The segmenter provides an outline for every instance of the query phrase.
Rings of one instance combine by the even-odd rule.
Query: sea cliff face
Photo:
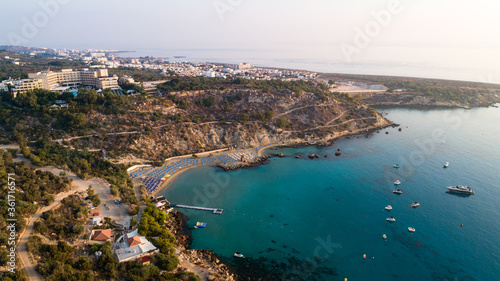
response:
[[[372,108],[359,100],[344,94],[318,94],[305,92],[297,93],[289,90],[227,89],[221,90],[189,91],[165,94],[164,96],[149,96],[133,102],[130,107],[135,109],[124,114],[116,115],[106,115],[96,112],[91,112],[86,115],[90,123],[99,123],[99,128],[93,131],[91,137],[77,137],[65,143],[77,149],[106,149],[108,158],[114,159],[129,158],[128,162],[153,161],[160,161],[173,156],[192,154],[227,148],[247,149],[264,145],[291,145],[325,143],[341,136],[362,133],[392,124]]]
[[[369,130],[387,126],[391,123],[370,107],[354,99],[346,97],[341,98],[331,97],[321,99],[314,94],[308,93],[297,95],[290,93],[270,94],[254,90],[233,90],[231,91],[203,91],[176,93],[176,99],[182,99],[192,105],[185,109],[175,108],[172,113],[184,116],[189,116],[191,120],[203,115],[204,122],[181,122],[173,123],[140,135],[130,144],[130,148],[141,153],[141,157],[152,159],[215,150],[228,147],[242,149],[271,144],[280,145],[323,143],[345,135],[365,132]],[[192,106],[201,100],[205,100],[214,96],[214,104],[209,107]],[[158,124],[149,124],[153,126]]]

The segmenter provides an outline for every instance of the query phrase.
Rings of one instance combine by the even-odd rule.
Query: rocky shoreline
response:
[[[327,274],[333,277],[339,274],[333,269],[323,266],[314,267],[310,272],[304,271],[304,266],[307,261],[299,259],[293,256],[288,258],[283,262],[279,262],[263,257],[256,259],[246,257],[242,258],[227,257],[219,256],[213,252],[206,250],[198,250],[188,249],[192,240],[192,237],[188,225],[188,218],[182,213],[173,210],[169,212],[169,218],[168,223],[171,233],[176,239],[175,245],[177,249],[177,254],[181,260],[188,261],[192,265],[201,268],[206,277],[206,280],[213,281],[265,280],[303,280],[305,276],[311,280],[319,280],[321,274]],[[189,269],[180,267],[182,271],[186,271]],[[268,252],[274,251],[275,249],[268,248]],[[316,263],[321,264],[320,259]]]
[[[254,167],[258,165],[265,164],[267,160],[267,159],[271,158],[268,156],[259,156],[254,160],[235,162],[237,163],[227,163],[217,164],[216,166],[225,170],[226,171],[232,171],[245,168],[249,168]]]
[[[170,232],[176,239],[175,245],[178,251],[177,254],[181,260],[187,261],[193,265],[199,267],[204,268],[203,270],[207,275],[207,280],[214,280],[232,281],[236,280],[234,273],[230,272],[228,268],[215,253],[207,250],[194,250],[188,249],[193,239],[188,224],[188,217],[182,213],[171,209],[169,212],[169,219],[167,223],[169,227]],[[182,269],[187,271],[187,268]]]

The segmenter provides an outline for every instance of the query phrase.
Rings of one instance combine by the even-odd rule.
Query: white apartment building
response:
[[[9,90],[9,85],[12,90],[15,98],[19,92],[24,92],[36,89],[37,88],[43,88],[43,84],[41,80],[37,79],[30,78],[28,79],[18,79],[14,80],[10,79],[11,80],[5,80],[0,83],[0,90],[7,91]]]
[[[93,70],[85,69],[80,70],[64,69],[59,72],[51,72],[53,71],[45,72],[31,73],[27,76],[32,79],[37,79],[41,80],[43,85],[41,88],[49,90],[62,86],[67,87],[91,86],[100,89],[111,88],[118,87],[118,76],[109,76],[107,69],[91,69]]]

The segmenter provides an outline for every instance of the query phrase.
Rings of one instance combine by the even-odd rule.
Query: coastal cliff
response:
[[[324,143],[345,135],[367,132],[371,130],[388,126],[392,124],[372,108],[356,99],[343,94],[320,95],[307,92],[296,93],[289,90],[273,91],[268,92],[258,89],[228,89],[220,90],[186,91],[169,93],[167,97],[156,97],[137,101],[132,106],[135,111],[119,117],[101,114],[96,112],[89,114],[89,121],[103,123],[97,137],[77,138],[68,143],[75,148],[89,147],[98,149],[103,148],[111,152],[122,151],[143,159],[159,161],[172,156],[191,154],[226,148],[246,149],[263,145],[288,145]],[[113,132],[118,130],[131,132],[122,134],[116,134],[111,137],[103,132]],[[120,126],[116,126],[116,118],[122,120]],[[139,129],[133,128],[133,124],[139,124]]]

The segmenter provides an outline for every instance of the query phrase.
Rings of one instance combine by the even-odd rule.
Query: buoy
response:
[[[349,279],[345,278],[344,281],[347,281]]]
[[[366,259],[366,254],[363,254],[363,259]]]
[[[460,225],[463,227],[463,224]]]

